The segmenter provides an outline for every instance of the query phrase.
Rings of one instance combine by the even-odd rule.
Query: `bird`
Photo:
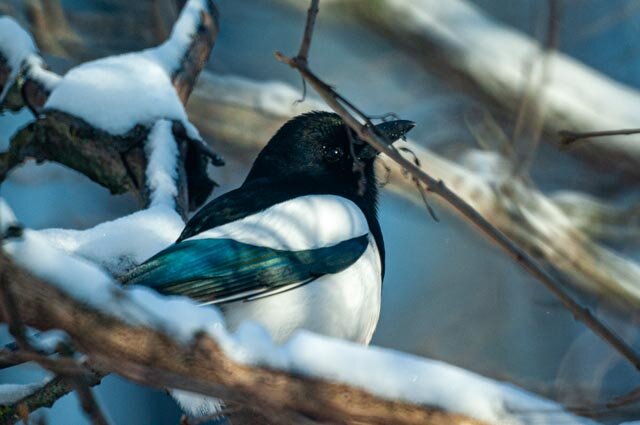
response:
[[[381,303],[381,292],[385,271],[385,247],[378,215],[379,186],[374,165],[379,152],[361,139],[336,113],[315,111],[296,116],[283,125],[260,152],[241,186],[210,201],[189,220],[176,242],[133,269],[124,279],[124,284],[147,286],[163,294],[188,296],[203,305],[216,305],[221,309],[228,327],[233,330],[246,320],[256,321],[266,328],[275,342],[283,342],[299,329],[365,344],[370,342],[379,318]],[[376,124],[376,131],[391,143],[404,137],[415,125],[412,121],[394,120]]]

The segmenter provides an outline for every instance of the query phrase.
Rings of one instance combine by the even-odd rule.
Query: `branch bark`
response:
[[[63,111],[43,108],[52,89],[51,82],[61,78],[46,70],[44,64],[38,56],[24,61],[20,86],[16,86],[24,103],[38,116],[37,120],[14,135],[9,150],[0,154],[0,183],[4,180],[9,172],[29,158],[59,162],[86,175],[94,181],[106,187],[114,194],[132,192],[142,205],[149,204],[148,189],[145,184],[145,171],[147,162],[144,145],[150,130],[149,123],[139,123],[123,136],[113,135]],[[177,94],[183,104],[187,101],[197,77],[207,62],[217,35],[217,10],[210,0],[201,0],[205,8],[196,19],[192,19],[193,10],[183,11],[182,22],[174,31],[170,40],[171,46],[162,45],[154,50],[161,56],[166,56],[177,61],[171,69],[167,69]],[[194,210],[206,200],[215,185],[206,172],[208,164],[223,165],[222,160],[199,140],[187,137],[184,129],[174,126],[176,139],[180,146],[180,155],[177,185],[181,192],[176,196],[177,209],[185,218],[189,210]],[[0,57],[0,86],[7,84],[12,71],[8,66],[8,61]],[[175,46],[185,49],[175,60]],[[192,36],[188,43],[182,43],[184,36]],[[193,5],[187,4],[186,9],[193,9]],[[17,103],[13,107],[18,107],[23,104]]]
[[[436,408],[383,399],[360,389],[341,384],[263,368],[241,365],[228,358],[213,339],[205,335],[198,335],[191,346],[180,345],[169,336],[149,327],[128,325],[116,317],[94,310],[16,266],[4,253],[0,252],[0,268],[7,273],[9,286],[25,324],[42,330],[63,329],[69,334],[77,348],[86,355],[90,366],[105,373],[112,372],[147,386],[182,389],[221,398],[253,408],[263,414],[274,424],[297,424],[300,418],[307,418],[311,423],[372,424],[480,424],[479,421]],[[6,313],[2,312],[2,320],[7,321]]]

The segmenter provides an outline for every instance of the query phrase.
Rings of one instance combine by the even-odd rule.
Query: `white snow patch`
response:
[[[169,390],[171,395],[176,401],[183,411],[194,417],[207,416],[214,415],[222,410],[224,404],[222,400],[215,398],[187,391],[173,389]]]
[[[54,247],[97,263],[115,275],[122,275],[133,266],[141,263],[175,241],[184,227],[184,223],[180,216],[171,208],[164,206],[155,206],[109,222],[102,223],[92,228],[85,230],[59,229],[47,229],[36,232],[45,238]]]
[[[60,79],[58,75],[45,69],[43,60],[37,53],[37,49],[34,41],[28,32],[23,29],[12,17],[0,16],[0,55],[6,58],[11,69],[11,73],[7,82],[0,94],[0,103],[13,85],[17,76],[22,70],[26,70],[26,75],[44,85],[46,89],[52,90]]]
[[[178,189],[176,184],[177,176],[177,169],[178,147],[172,132],[172,122],[167,120],[159,120],[154,125],[149,135],[145,145],[145,150],[148,160],[148,164],[146,170],[146,178],[150,193],[150,207],[165,205],[173,208],[175,205],[175,197],[178,193]]]
[[[190,0],[185,5],[182,10],[178,19],[173,26],[169,39],[156,48],[147,50],[147,52],[152,53],[158,62],[162,64],[168,73],[172,73],[177,68],[189,46],[198,27],[201,13],[209,13],[207,5],[207,0]]]
[[[37,52],[35,44],[31,37],[12,17],[0,16],[0,54],[5,57],[11,69],[11,73],[7,82],[0,94],[0,102],[2,102],[15,80],[21,69],[23,61]]]
[[[103,58],[82,64],[70,70],[59,83],[45,104],[45,108],[57,109],[83,119],[94,126],[116,135],[121,135],[132,129],[136,124],[151,125],[160,119],[179,120],[187,127],[188,122],[186,112],[171,82],[171,75],[179,68],[181,60],[198,26],[200,12],[206,10],[206,0],[190,0],[183,9],[169,39],[158,47],[137,52]]]
[[[32,55],[25,59],[26,72],[26,76],[36,81],[44,86],[49,91],[53,91],[62,78],[61,76],[46,69],[43,59],[37,55]]]
[[[36,53],[37,49],[33,40],[29,34],[12,18],[7,16],[0,16],[0,52],[7,60],[9,65],[15,70],[20,68],[22,61],[32,54]]]
[[[483,86],[497,93],[504,91],[517,94],[527,85],[529,77],[528,72],[532,64],[531,59],[540,56],[540,44],[528,36],[491,18],[471,2],[463,0],[385,0],[383,4],[391,21],[402,20],[402,32],[430,40],[446,51],[454,65],[462,69]],[[637,91],[602,74],[569,56],[557,51],[548,56],[548,80],[545,85],[545,96],[544,105],[547,116],[555,117],[556,125],[581,131],[604,130],[635,127],[640,120],[640,95]],[[597,139],[588,143],[607,145],[636,156],[640,156],[640,146],[634,138],[611,137]],[[603,99],[617,99],[614,103],[603,109]],[[534,63],[541,72],[541,67]]]
[[[141,53],[131,53],[104,58],[82,64],[70,70],[59,83],[46,102],[44,107],[63,111],[83,119],[92,125],[113,134],[120,135],[132,129],[136,124],[151,125],[158,120],[164,118],[187,122],[186,113],[166,71],[152,56]]]
[[[44,382],[40,383],[24,384],[0,384],[0,405],[9,405],[14,403],[29,395],[43,386],[49,381],[48,377]]]
[[[54,352],[60,344],[69,342],[69,337],[64,331],[58,330],[53,330],[42,332],[40,332],[29,328],[29,338],[31,345],[38,349],[48,353]]]

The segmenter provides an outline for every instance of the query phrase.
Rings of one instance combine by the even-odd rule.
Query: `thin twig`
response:
[[[309,8],[307,12],[307,18],[304,32],[303,37],[297,57],[298,59],[308,63],[308,57],[313,34],[315,23],[316,17],[319,11],[319,0],[311,0]]]
[[[319,10],[319,0],[311,0],[310,6],[307,12],[307,18],[302,42],[296,58],[308,65],[308,57],[314,28],[315,26],[315,20]],[[301,103],[306,99],[307,89],[306,81],[302,75],[301,81],[302,83],[302,94],[300,99],[296,100],[296,103]]]
[[[442,180],[437,180],[403,156],[376,131],[368,116],[336,92],[309,69],[305,61],[294,58],[290,58],[277,51],[274,56],[280,61],[287,64],[298,71],[323,99],[344,121],[363,140],[379,151],[384,153],[414,177],[428,187],[430,191],[440,196],[481,231],[486,236],[551,291],[574,316],[577,320],[581,321],[597,335],[617,351],[638,370],[640,370],[640,357],[627,343],[592,314],[590,310],[579,304],[564,289],[564,285],[549,273],[523,250],[490,223],[472,207],[448,188]],[[349,109],[363,120],[364,124],[354,117]],[[310,32],[305,28],[305,34]]]
[[[578,140],[592,138],[609,136],[630,135],[636,134],[640,133],[640,128],[635,128],[633,129],[610,130],[606,131],[580,132],[575,132],[567,130],[563,130],[557,133],[561,138],[560,142],[564,145],[569,145]]]
[[[72,380],[76,392],[80,401],[83,410],[93,425],[109,425],[109,422],[103,412],[95,398],[91,389],[91,382],[83,377],[77,377]]]

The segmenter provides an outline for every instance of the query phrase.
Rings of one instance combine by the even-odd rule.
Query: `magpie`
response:
[[[385,262],[384,240],[377,216],[378,187],[374,166],[378,152],[355,135],[335,113],[311,112],[293,118],[281,127],[259,154],[243,184],[239,187],[211,201],[192,217],[175,243],[132,270],[125,279],[125,283],[148,286],[164,294],[188,296],[203,304],[216,304],[221,308],[230,329],[236,328],[243,320],[256,320],[267,328],[275,341],[284,341],[294,331],[301,328],[329,336],[367,344],[371,339],[379,317]],[[381,123],[375,127],[391,142],[403,137],[415,124],[405,119]]]

